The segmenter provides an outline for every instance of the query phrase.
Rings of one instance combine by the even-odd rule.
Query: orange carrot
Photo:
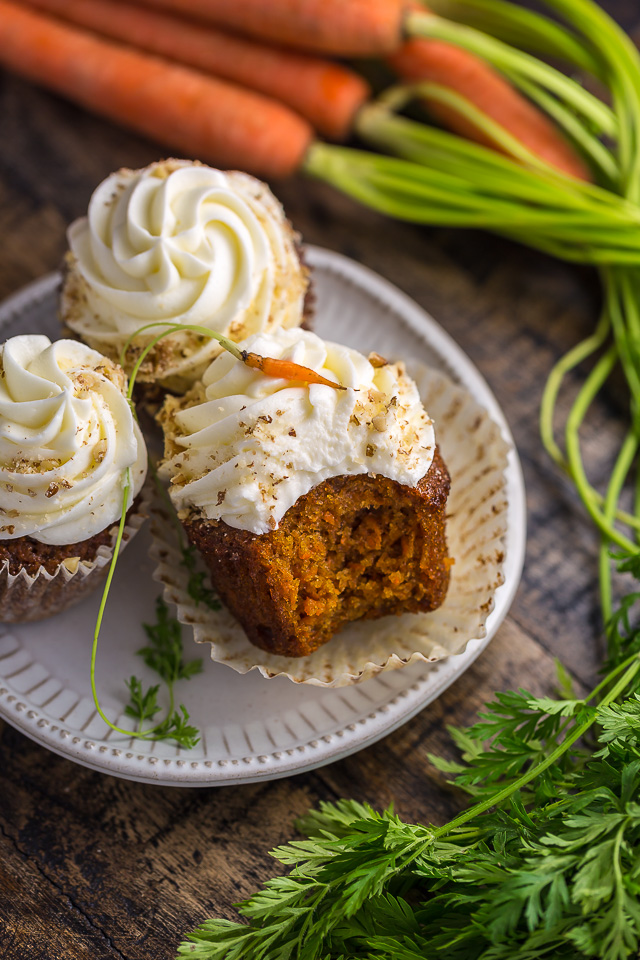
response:
[[[434,40],[414,39],[402,44],[405,16],[411,11],[427,11],[417,0],[138,0],[148,5],[170,8],[185,15],[197,16],[281,43],[335,53],[387,55],[391,65],[402,78],[411,81],[430,81],[446,87],[466,98],[541,159],[567,174],[583,179],[590,179],[588,168],[551,122],[483,60],[454,45]],[[496,149],[502,149],[488,134],[453,108],[434,100],[430,104],[430,111],[457,133]]]
[[[266,46],[207,26],[194,24],[166,14],[110,0],[28,0],[29,4],[81,26],[147,51],[158,54],[269,95],[286,104],[308,119],[317,130],[331,138],[341,140],[350,133],[355,113],[369,97],[370,87],[359,75],[337,63]]]
[[[176,149],[180,154],[214,163],[218,166],[245,169],[265,177],[286,177],[300,168],[313,136],[313,130],[307,122],[286,107],[264,96],[146,54],[103,40],[5,0],[0,0],[0,64],[75,101],[79,104]]]
[[[403,15],[407,0],[141,0],[144,4],[158,8],[163,8],[230,28],[263,40],[303,49],[349,56],[366,56],[385,55],[398,48],[402,39]]]
[[[588,168],[550,120],[487,63],[470,53],[451,44],[435,40],[414,39],[407,41],[387,62],[400,77],[409,82],[429,81],[447,87],[464,97],[508,132],[535,155],[559,170],[580,179],[590,179]],[[447,126],[463,136],[500,151],[501,147],[491,136],[453,108],[435,101],[427,101],[429,111]]]
[[[293,381],[326,385],[339,390],[347,389],[340,384],[325,378],[310,368],[287,360],[275,359],[244,350],[240,352],[242,361],[251,368],[259,370],[268,376]]]

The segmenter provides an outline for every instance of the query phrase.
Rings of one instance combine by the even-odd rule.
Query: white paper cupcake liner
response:
[[[100,585],[106,575],[113,555],[119,524],[115,524],[110,530],[111,544],[99,546],[93,561],[68,558],[61,562],[52,575],[42,566],[33,577],[23,569],[16,574],[9,573],[9,561],[5,561],[0,568],[0,622],[24,622],[44,619],[71,607]],[[148,487],[144,486],[135,510],[131,510],[124,528],[121,550],[131,541],[148,517],[151,507]]]
[[[400,668],[416,661],[431,662],[463,651],[470,639],[483,638],[495,591],[503,581],[504,543],[507,526],[506,469],[508,445],[486,411],[469,394],[443,374],[416,362],[407,367],[417,384],[423,403],[436,425],[437,441],[451,476],[451,491],[447,506],[447,538],[449,555],[455,559],[446,600],[441,607],[430,613],[406,614],[350,623],[314,653],[299,659],[268,654],[250,643],[241,627],[227,610],[213,611],[201,604],[197,606],[188,594],[188,574],[183,565],[175,527],[162,504],[152,509],[152,556],[158,563],[153,577],[164,585],[164,599],[177,604],[179,621],[193,628],[195,642],[211,644],[211,658],[243,673],[256,669],[265,677],[285,676],[295,682],[336,688],[364,681],[384,671]]]

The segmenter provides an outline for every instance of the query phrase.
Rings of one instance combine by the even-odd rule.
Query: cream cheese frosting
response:
[[[121,518],[126,470],[130,467],[131,487],[128,507],[144,483],[147,464],[145,444],[124,394],[126,383],[122,369],[86,345],[72,340],[50,341],[45,335],[24,335],[10,338],[0,348],[0,540],[29,536],[46,544],[68,544],[85,540],[106,529]]]
[[[68,230],[70,253],[62,300],[62,320],[88,343],[117,360],[128,338],[143,326],[158,321],[201,325],[239,341],[254,333],[301,324],[308,274],[297,253],[296,239],[280,205],[266,185],[245,173],[220,171],[195,162],[166,161],[136,171],[123,169],[107,178],[92,195],[87,216],[74,222]],[[146,380],[180,377],[192,383],[220,351],[218,343],[184,331],[166,338],[153,352],[139,374]],[[143,345],[162,330],[162,326],[142,334],[136,345]],[[125,365],[129,371],[135,352]]]
[[[171,478],[170,496],[183,519],[194,510],[202,516],[226,522],[229,526],[261,534],[276,528],[284,515],[298,498],[326,479],[340,475],[379,474],[414,487],[428,470],[435,452],[434,427],[419,398],[417,388],[400,363],[390,364],[373,355],[368,359],[353,349],[323,340],[300,329],[250,337],[240,347],[266,356],[287,359],[308,367],[348,389],[340,390],[317,384],[303,385],[268,377],[223,353],[207,368],[201,386],[185,399],[168,398],[161,416],[167,439],[166,459],[161,472]]]

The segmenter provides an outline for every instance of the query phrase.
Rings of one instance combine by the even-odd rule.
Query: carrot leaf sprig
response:
[[[187,680],[202,671],[202,660],[198,658],[185,662],[183,658],[182,628],[179,622],[169,615],[169,609],[162,597],[158,597],[156,603],[156,623],[143,625],[149,641],[148,645],[137,651],[147,666],[158,674],[168,689],[169,705],[165,720],[153,729],[153,739],[171,739],[187,749],[194,747],[199,741],[197,728],[189,724],[189,713],[182,704],[178,710],[174,710],[174,684],[180,680]],[[140,680],[133,675],[128,682],[130,702],[125,709],[125,714],[139,721],[139,734],[145,734],[143,725],[146,720],[152,720],[160,708],[156,701],[160,685],[151,686],[144,692]]]

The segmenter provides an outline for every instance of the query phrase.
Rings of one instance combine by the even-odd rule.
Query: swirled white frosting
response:
[[[260,534],[276,528],[285,513],[301,496],[326,479],[340,475],[379,474],[414,487],[427,471],[435,453],[434,427],[421,403],[415,384],[405,374],[402,364],[375,365],[355,350],[325,341],[300,329],[250,337],[241,347],[269,357],[291,359],[348,388],[344,391],[317,384],[306,386],[268,377],[223,353],[207,369],[199,395],[186,400],[168,399],[161,417],[168,440],[163,472],[171,478],[171,499],[183,516],[194,511],[205,517],[225,521],[228,525]]]
[[[295,237],[278,201],[264,184],[243,172],[225,173],[197,163],[167,161],[136,171],[124,169],[110,176],[94,191],[86,218],[78,219],[67,231],[71,254],[62,300],[62,320],[94,347],[117,359],[128,338],[143,326],[158,321],[201,325],[239,341],[253,333],[300,324],[308,278],[295,249]],[[164,379],[179,376],[193,382],[220,351],[217,341],[199,338],[187,331],[171,335],[157,347],[141,371],[141,379]],[[136,346],[142,346],[164,329],[160,326],[136,339]]]
[[[145,444],[124,394],[125,380],[122,369],[86,345],[70,340],[51,341],[43,335],[27,335],[10,338],[0,349],[0,539],[12,539],[26,535],[47,544],[70,544],[90,538],[120,519],[123,505],[123,490],[127,467],[131,473],[130,505],[144,482],[147,462]]]

